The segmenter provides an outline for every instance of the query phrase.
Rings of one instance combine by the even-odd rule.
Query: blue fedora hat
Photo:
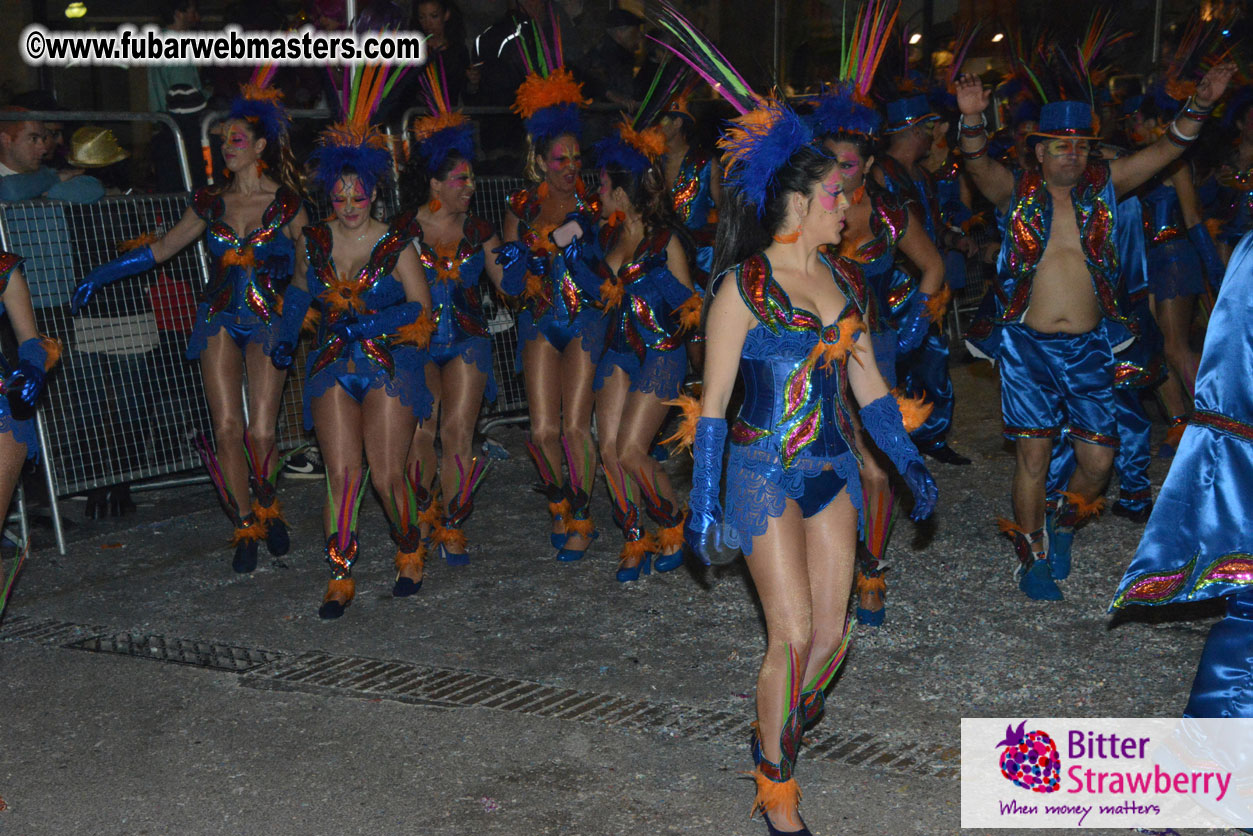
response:
[[[895,100],[886,103],[886,125],[883,133],[893,133],[922,122],[936,121],[939,117],[932,108],[928,98],[924,93]]]
[[[1039,127],[1028,139],[1029,144],[1033,145],[1041,139],[1064,138],[1098,139],[1095,129],[1092,108],[1089,103],[1081,101],[1057,101],[1044,104],[1040,110]]]

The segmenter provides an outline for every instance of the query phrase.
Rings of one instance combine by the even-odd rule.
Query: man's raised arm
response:
[[[1210,69],[1198,84],[1196,90],[1170,124],[1162,137],[1138,152],[1110,163],[1110,169],[1116,193],[1121,196],[1137,188],[1179,157],[1199,137],[1202,126],[1225,91],[1237,67],[1233,62],[1225,62]]]
[[[1007,168],[987,156],[989,140],[985,114],[991,91],[984,88],[979,76],[968,74],[960,77],[956,84],[957,103],[962,114],[959,121],[960,140],[959,144],[964,160],[964,168],[982,194],[999,209],[1007,208],[1012,196],[1014,184],[1013,176]]]

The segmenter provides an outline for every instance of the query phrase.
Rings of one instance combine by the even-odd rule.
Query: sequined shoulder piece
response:
[[[1037,189],[1042,186],[1042,177],[1038,171],[1032,170],[1018,169],[1016,173],[1016,180],[1013,205],[1017,205],[1018,201],[1035,193]]]
[[[652,235],[646,238],[641,249],[641,255],[644,257],[650,257],[665,256],[668,245],[673,235],[672,229],[668,227],[663,227],[654,231]]]
[[[388,223],[388,234],[394,234],[403,238],[409,243],[416,239],[420,242],[423,238],[423,232],[415,211],[403,211],[393,216]]]
[[[224,203],[220,194],[214,192],[207,188],[202,188],[194,191],[191,202],[191,207],[196,215],[207,222],[212,222],[221,218],[225,210]]]
[[[791,310],[791,304],[778,283],[773,280],[768,262],[763,253],[758,253],[750,257],[736,267],[736,281],[742,299],[759,322],[776,334],[788,323],[785,313]]]
[[[421,241],[422,230],[414,212],[403,212],[393,217],[387,231],[374,248],[372,261],[376,264],[384,265],[383,272],[390,273],[397,259],[404,248],[412,244],[415,238]]]
[[[509,210],[524,222],[530,223],[537,217],[540,210],[540,204],[533,192],[529,189],[524,188],[516,191],[509,196],[507,203]]]
[[[871,193],[872,209],[870,220],[872,235],[877,238],[881,234],[886,233],[889,246],[894,247],[907,232],[909,223],[908,203],[896,195],[882,190],[876,190]]]
[[[12,253],[0,251],[0,293],[7,285],[9,276],[14,269],[25,260],[20,256]]]
[[[309,263],[315,270],[319,270],[328,263],[332,248],[332,236],[328,225],[324,222],[304,227],[303,234],[306,246],[306,257]]]
[[[467,214],[463,227],[463,238],[473,248],[480,248],[496,234],[495,227],[488,221],[475,215]]]
[[[280,185],[274,198],[263,213],[262,226],[267,227],[282,227],[289,223],[301,209],[301,200],[291,189]]]

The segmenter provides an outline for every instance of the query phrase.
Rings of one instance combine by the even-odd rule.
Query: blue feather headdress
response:
[[[416,119],[413,125],[413,135],[418,144],[418,152],[423,159],[428,172],[437,171],[452,152],[469,161],[473,161],[475,147],[473,125],[468,117],[453,108],[447,94],[442,53],[437,58],[438,68],[434,61],[428,63],[422,79],[423,92],[430,115]]]
[[[618,168],[639,175],[651,168],[666,153],[666,138],[654,123],[671,110],[667,109],[677,93],[687,79],[688,73],[682,62],[674,62],[677,68],[664,59],[655,74],[649,88],[634,116],[629,119],[624,115],[616,130],[597,143],[594,150],[598,165],[604,168]]]
[[[729,189],[740,192],[761,218],[776,186],[777,174],[800,149],[813,145],[814,136],[810,125],[785,103],[773,97],[767,98],[755,93],[711,41],[676,10],[663,0],[653,12],[656,22],[674,38],[677,46],[657,41],[663,47],[676,55],[741,114],[730,121],[717,145],[723,152],[724,175],[723,182]]]
[[[270,86],[277,69],[277,64],[268,64],[257,67],[248,83],[242,86],[240,95],[234,99],[227,115],[227,120],[244,120],[258,127],[263,137],[270,143],[282,141],[287,135],[291,121],[281,102],[282,92]]]
[[[581,84],[564,65],[564,57],[561,45],[560,29],[554,9],[552,15],[554,41],[551,47],[545,40],[538,25],[530,27],[537,43],[529,49],[521,37],[516,40],[528,73],[516,92],[512,110],[522,117],[526,131],[536,143],[567,134],[580,137],[582,125],[579,109],[590,102],[583,97]]]
[[[827,135],[845,132],[872,138],[880,131],[882,120],[872,101],[871,92],[877,70],[886,50],[887,42],[898,15],[900,5],[893,3],[872,3],[859,9],[850,38],[846,21],[842,23],[842,39],[843,49],[838,79],[821,93],[809,118],[816,134]]]
[[[402,67],[392,74],[390,67],[381,64],[347,68],[340,93],[339,104],[343,121],[324,130],[319,138],[319,147],[310,158],[314,169],[313,178],[328,194],[347,168],[355,172],[367,195],[372,192],[378,181],[394,163],[388,139],[370,123],[378,105],[408,67]]]

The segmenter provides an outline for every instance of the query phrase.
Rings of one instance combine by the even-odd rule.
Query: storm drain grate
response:
[[[451,707],[480,707],[546,718],[569,720],[613,728],[740,746],[748,742],[753,718],[749,705],[741,712],[704,709],[673,702],[642,700],[623,696],[586,691],[467,671],[312,652],[286,658],[261,672],[243,678],[244,684],[261,689],[277,688]],[[958,776],[958,751],[953,747],[903,745],[882,735],[838,731],[812,740],[806,751],[807,758],[955,780]]]
[[[67,648],[122,655],[238,673],[243,673],[282,659],[285,654],[206,641],[172,638],[154,634],[123,633],[93,636],[65,644]]]
[[[88,636],[99,635],[106,628],[89,626],[56,620],[33,618],[29,616],[6,617],[0,625],[0,640],[20,640],[36,642],[41,644],[61,646],[73,640]]]

